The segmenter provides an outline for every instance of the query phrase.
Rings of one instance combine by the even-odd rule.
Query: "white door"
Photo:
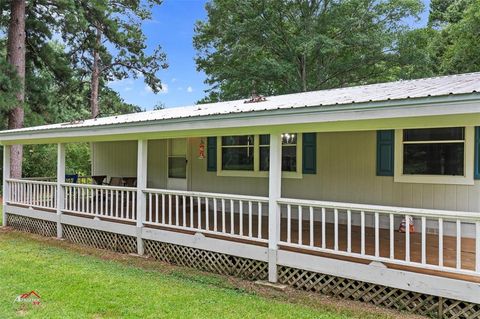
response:
[[[188,143],[186,138],[180,138],[176,139],[168,139],[168,159],[167,163],[168,169],[167,188],[173,190],[188,190],[188,156],[187,147]]]

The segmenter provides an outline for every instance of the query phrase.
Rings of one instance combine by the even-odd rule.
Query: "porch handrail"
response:
[[[392,213],[420,217],[428,217],[452,219],[460,219],[466,221],[480,221],[480,214],[478,213],[459,211],[453,211],[430,209],[426,209],[402,207],[390,206],[374,205],[327,201],[309,200],[286,198],[282,198],[277,201],[278,204],[312,206],[312,207],[337,209],[344,210],[353,210],[369,212],[375,212],[387,214]]]
[[[136,187],[117,186],[103,185],[86,184],[72,183],[62,183],[60,184],[62,187],[67,186],[82,188],[95,189],[111,190],[115,190],[132,191],[136,189]]]
[[[253,201],[265,203],[269,201],[268,197],[257,196],[241,195],[234,194],[214,193],[207,192],[187,191],[174,190],[158,189],[148,188],[143,191],[146,193],[162,194],[181,195],[197,197],[197,196],[202,197],[208,197],[212,198],[213,197],[219,199],[228,199],[228,200],[232,199],[236,200]]]
[[[16,179],[10,178],[5,180],[8,182],[13,182],[29,184],[47,185],[51,185],[54,186],[58,184],[56,182],[52,182],[42,181],[30,179]]]

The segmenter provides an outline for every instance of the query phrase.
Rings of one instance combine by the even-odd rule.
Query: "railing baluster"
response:
[[[234,201],[232,200],[230,200],[230,231],[231,234],[234,234]]]
[[[287,243],[291,243],[291,205],[289,204],[287,204]]]
[[[243,201],[241,200],[239,200],[239,235],[242,236],[243,236]]]
[[[351,210],[347,210],[347,252],[350,253],[351,253],[351,233]]]
[[[186,197],[184,194],[182,197],[182,221],[183,227],[185,227],[187,226],[186,221]]]
[[[174,195],[175,197],[175,225],[178,226],[179,226],[179,197],[178,195]]]
[[[421,236],[421,262],[422,264],[426,264],[427,260],[426,259],[426,217],[423,217],[422,215],[421,221],[422,225]]]
[[[377,212],[375,212],[375,256],[378,257],[379,257],[380,253],[380,236],[379,231],[380,233],[379,217],[379,213]]]
[[[461,243],[462,238],[461,227],[461,222],[458,218],[456,221],[456,267],[457,269],[461,269],[462,258]]]
[[[123,218],[127,217],[125,215],[125,198],[124,200],[125,194],[124,196],[125,192],[125,191],[122,190],[120,193],[120,200],[121,204],[120,209],[120,214],[122,218]]]
[[[222,232],[225,233],[226,231],[225,213],[225,199],[222,198],[221,202],[222,210]]]
[[[439,225],[438,234],[438,246],[439,252],[438,250],[439,262],[439,266],[442,267],[443,267],[443,220],[444,219],[440,218],[438,220]]]
[[[152,201],[153,203],[152,194],[150,193],[147,194],[148,200],[148,204],[149,216],[149,220],[147,221],[152,222],[153,222],[153,212]]]
[[[95,189],[95,214],[99,215],[97,214],[99,214],[98,203],[98,189]]]
[[[390,259],[394,259],[394,249],[395,245],[394,234],[394,214],[390,213],[389,216],[389,222],[390,240]]]
[[[301,245],[302,245],[303,240],[302,239],[303,231],[302,227],[303,219],[303,212],[302,207],[300,204],[298,207],[298,244]]]
[[[253,232],[252,227],[253,229],[252,222],[252,203],[250,200],[248,203],[248,207],[249,213],[248,211],[249,225],[249,229],[248,236],[250,237],[254,236],[252,234]]]
[[[119,195],[118,190],[115,190],[115,217],[119,217]]]
[[[313,247],[314,245],[314,220],[313,207],[311,206],[309,207],[310,217],[310,246]]]
[[[258,236],[257,236],[260,240],[262,237],[262,203],[260,202],[258,202]]]
[[[159,221],[159,202],[158,195],[156,192],[155,197],[155,223],[158,223]]]
[[[111,215],[112,217],[114,213],[114,205],[116,198],[115,200],[115,195],[114,190],[110,190],[110,209],[107,214],[110,218]],[[132,207],[131,211],[133,216],[134,205],[132,203]],[[133,203],[134,196],[133,198],[133,193],[132,195],[132,201]]]
[[[130,214],[130,191],[126,191],[126,217],[129,218]],[[133,206],[132,208],[132,216],[133,214]]]
[[[361,211],[361,255],[365,255],[365,212],[363,211]]]
[[[214,231],[216,232],[218,230],[217,227],[217,199],[215,198],[213,198],[214,210]]]
[[[194,228],[194,201],[193,196],[190,196],[190,227],[193,228]]]
[[[132,191],[132,219],[137,219],[137,214],[138,216],[136,201],[137,195],[136,191]]]
[[[410,262],[410,217],[409,215],[405,215],[405,260],[406,262]]]
[[[172,225],[172,195],[170,194],[168,194],[168,225]]]
[[[334,250],[337,251],[339,250],[338,241],[338,209],[335,208],[334,211]]]
[[[197,211],[198,217],[197,215],[198,219],[198,229],[201,229],[202,228],[201,215],[201,199],[198,195],[197,200]]]
[[[209,224],[209,198],[207,197],[205,197],[205,229],[208,231],[210,227]]]
[[[162,224],[165,224],[165,194],[162,194],[161,198],[162,200]]]
[[[322,219],[322,248],[325,249],[326,247],[326,210],[323,206],[321,209]]]

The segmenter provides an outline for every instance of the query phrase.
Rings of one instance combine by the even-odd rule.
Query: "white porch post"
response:
[[[277,201],[281,196],[281,178],[282,174],[281,167],[281,160],[282,154],[281,145],[281,134],[270,134],[270,152],[269,175],[269,227],[268,258],[269,267],[268,269],[270,282],[277,282],[277,258],[278,244],[280,237],[280,209]]]
[[[146,219],[146,196],[144,192],[147,186],[147,166],[148,144],[148,140],[138,140],[137,157],[137,205],[136,209],[137,213],[137,252],[140,256],[144,254],[144,246],[142,238],[142,232],[143,224]]]
[[[65,144],[61,143],[58,143],[57,150],[57,172],[56,177],[57,183],[56,188],[57,186],[57,200],[56,204],[57,222],[57,238],[63,238],[63,230],[61,222],[61,216],[63,208],[64,202],[64,190],[61,184],[65,182]]]
[[[7,183],[7,179],[11,178],[10,177],[10,162],[11,146],[9,145],[4,145],[3,148],[3,215],[2,224],[3,226],[7,226],[6,202],[9,200],[10,193],[9,195],[9,189]]]

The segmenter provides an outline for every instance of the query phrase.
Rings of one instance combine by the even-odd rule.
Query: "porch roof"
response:
[[[188,122],[190,129],[196,129],[195,124],[200,120],[210,119],[235,120],[240,114],[242,119],[253,118],[264,115],[290,115],[304,113],[338,113],[348,111],[356,111],[370,109],[380,109],[395,106],[415,106],[454,103],[461,101],[473,102],[477,108],[465,113],[480,113],[480,108],[477,104],[480,100],[480,72],[375,84],[283,95],[266,97],[265,101],[248,103],[244,99],[239,100],[180,107],[93,119],[75,121],[50,125],[37,126],[0,132],[0,142],[5,143],[10,141],[41,138],[45,138],[45,132],[51,137],[72,136],[67,132],[75,131],[77,135],[87,131],[92,136],[92,130],[100,135],[111,134],[120,134],[121,130],[110,134],[100,129],[121,128],[129,128],[155,124],[166,125],[180,121],[183,123]],[[403,116],[417,116],[411,110]],[[419,116],[426,116],[431,114],[424,110]],[[271,122],[264,122],[263,125],[272,125]],[[282,119],[274,124],[283,124]],[[328,118],[330,121],[343,119]],[[235,127],[235,124],[230,122],[230,126]],[[434,112],[430,115],[440,115]],[[369,119],[368,115],[362,119]],[[391,117],[385,114],[384,118]],[[205,128],[204,125],[197,128]]]

